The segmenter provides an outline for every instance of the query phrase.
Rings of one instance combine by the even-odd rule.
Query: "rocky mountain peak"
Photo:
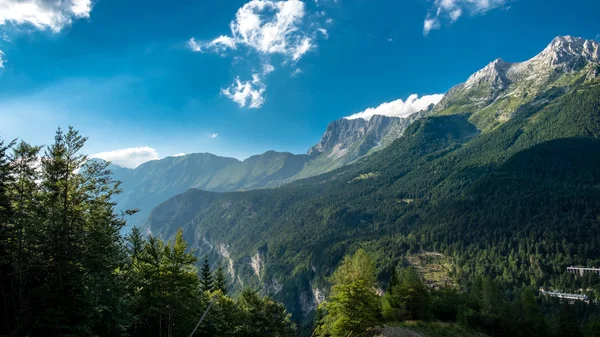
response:
[[[600,45],[597,41],[591,40],[587,40],[582,38],[567,36],[559,36],[554,39],[542,52],[532,59],[532,61],[536,61],[551,67],[555,67],[571,63],[575,59],[582,59],[588,62],[596,62],[600,61]]]
[[[318,143],[309,150],[307,154],[312,155],[318,153],[324,153],[333,150],[338,145],[349,144],[363,136],[366,133],[367,125],[370,121],[361,118],[351,119],[343,118],[330,123],[327,127],[326,131],[321,138],[320,142]]]
[[[308,152],[309,156],[321,153],[328,153],[334,156],[343,156],[349,148],[368,140],[369,148],[375,146],[393,130],[397,124],[402,124],[405,119],[397,117],[391,117],[380,115],[376,115],[368,120],[362,118],[352,119],[343,118],[329,124],[319,143],[312,147]]]
[[[505,87],[510,84],[510,80],[506,76],[506,71],[510,68],[512,64],[503,60],[499,58],[492,62],[482,69],[478,71],[469,78],[465,84],[465,88],[468,89],[481,85],[487,85],[491,86],[495,89],[501,89]]]

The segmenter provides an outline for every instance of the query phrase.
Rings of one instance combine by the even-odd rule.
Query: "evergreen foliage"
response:
[[[379,310],[380,306],[379,299],[376,293],[376,271],[372,261],[365,251],[361,249],[352,256],[347,256],[331,277],[332,286],[330,300],[323,306],[326,313],[318,332],[320,336],[344,337],[351,333],[355,336],[366,336],[369,332],[379,321]]]
[[[219,264],[214,274],[214,286],[215,290],[221,291],[224,295],[227,295],[228,291],[228,286],[227,277],[224,269],[222,265],[223,264]]]
[[[325,279],[347,254],[361,247],[370,253],[380,268],[376,278],[386,281],[390,278],[389,270],[407,255],[423,251],[441,253],[453,263],[452,277],[463,293],[470,293],[477,280],[489,276],[501,290],[512,294],[508,300],[512,306],[516,292],[525,287],[537,290],[541,287],[573,292],[582,291],[593,299],[600,298],[600,279],[589,276],[579,278],[565,272],[571,265],[598,266],[600,241],[600,196],[597,190],[600,174],[600,86],[597,79],[568,88],[546,88],[516,110],[508,120],[482,133],[469,122],[471,112],[449,116],[434,116],[417,121],[393,144],[364,160],[327,174],[295,182],[278,189],[219,194],[192,190],[167,201],[153,211],[147,225],[154,232],[170,238],[176,228],[168,224],[183,224],[190,237],[209,237],[216,242],[228,242],[234,266],[240,265],[259,250],[265,251],[261,281],[268,282],[275,278],[288,292],[277,295],[299,319],[304,315],[298,302],[301,293],[310,291],[316,283],[321,290],[328,288]],[[240,268],[237,275],[244,281],[256,281],[250,268]],[[440,310],[451,316],[456,313],[431,297],[432,310]],[[494,314],[500,314],[504,308],[486,307]],[[498,324],[494,319],[485,324]]]
[[[206,256],[201,270],[201,288],[204,292],[208,292],[209,293],[213,291],[214,287],[213,277],[211,272],[209,263],[208,258],[208,256]]]
[[[224,295],[225,287],[221,275],[217,277],[219,290],[211,295],[203,290],[196,264],[198,259],[185,242],[182,231],[178,230],[171,241],[166,243],[157,237],[144,235],[135,227],[125,240],[120,235],[126,216],[136,211],[116,214],[113,196],[119,193],[119,183],[113,180],[107,163],[88,159],[81,151],[87,139],[70,127],[66,132],[59,129],[52,144],[44,149],[21,142],[0,143],[0,336],[188,336],[204,311],[213,302],[210,313],[202,323],[195,336],[253,337],[264,336],[278,337],[295,336],[295,326],[283,306],[268,298],[249,292],[236,301]]]
[[[443,322],[451,324],[443,328],[427,332],[442,336],[454,336],[454,331],[463,331],[459,335],[479,335],[476,331],[493,337],[508,336],[548,336],[552,337],[575,336],[596,336],[599,322],[597,318],[600,308],[595,304],[544,297],[528,287],[522,288],[514,292],[504,288],[490,277],[476,278],[469,293],[452,288],[436,288],[426,286],[414,267],[400,268],[398,273],[393,272],[386,292],[381,297],[373,296],[373,289],[377,284],[369,284],[362,278],[332,278],[332,292],[327,301],[317,312],[315,320],[315,330],[318,336],[346,336],[351,333],[357,336],[367,336],[378,329],[381,325],[396,326],[420,326],[420,322]],[[355,257],[347,256],[334,274],[341,272],[347,275],[359,275],[356,273],[348,273]],[[335,283],[341,279],[347,280],[344,284]],[[381,308],[372,302],[381,301]],[[426,327],[433,327],[433,324],[422,324]],[[379,320],[379,308],[382,314]]]

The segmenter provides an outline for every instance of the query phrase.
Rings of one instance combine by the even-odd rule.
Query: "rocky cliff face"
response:
[[[314,157],[323,154],[330,158],[340,159],[344,162],[349,162],[361,157],[378,148],[383,148],[401,136],[409,125],[416,120],[425,116],[433,109],[433,105],[429,109],[418,112],[405,118],[391,117],[376,115],[367,120],[361,118],[353,119],[348,119],[344,118],[333,122],[328,125],[327,129],[319,143],[312,147],[307,153]]]

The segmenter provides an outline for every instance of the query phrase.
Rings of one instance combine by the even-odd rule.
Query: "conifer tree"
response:
[[[9,335],[13,326],[13,320],[15,313],[13,309],[14,301],[14,297],[10,296],[11,292],[11,287],[9,275],[13,274],[12,258],[14,246],[11,242],[14,237],[14,231],[11,225],[12,212],[11,201],[9,193],[12,183],[10,164],[8,153],[13,143],[7,145],[0,139],[0,296],[2,296],[2,304],[0,307],[1,318],[0,316],[0,335]]]
[[[214,284],[207,255],[206,254],[204,261],[201,271],[201,290],[205,292],[211,292],[214,288]]]
[[[227,295],[228,290],[227,283],[227,279],[226,274],[223,267],[221,263],[220,263],[214,274],[214,286],[215,290],[219,290],[225,295]]]
[[[370,329],[376,326],[379,320],[380,306],[380,300],[375,292],[376,286],[375,267],[369,255],[360,248],[354,255],[345,257],[341,264],[331,277],[332,287],[330,299],[324,306],[327,314],[317,332],[321,336],[344,337],[351,333],[355,336],[366,336]]]
[[[399,281],[390,291],[390,301],[392,306],[401,309],[404,318],[412,320],[419,319],[424,319],[429,301],[429,294],[420,276],[414,267],[410,267],[403,269],[399,276]]]
[[[16,233],[13,257],[14,274],[12,282],[15,295],[15,307],[18,313],[26,313],[28,305],[27,290],[31,285],[31,266],[39,266],[45,262],[37,259],[37,254],[32,253],[36,247],[36,243],[41,233],[41,228],[35,224],[40,224],[43,214],[39,203],[40,196],[38,182],[40,178],[38,168],[41,146],[33,146],[21,140],[13,149],[12,162],[12,172],[14,180],[14,187],[11,192],[12,204],[14,211],[12,222]],[[17,314],[14,330],[16,334],[25,333],[27,323],[24,316]]]

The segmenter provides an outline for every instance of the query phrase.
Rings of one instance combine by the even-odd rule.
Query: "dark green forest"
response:
[[[119,182],[113,180],[107,163],[87,159],[82,150],[86,139],[73,130],[57,131],[54,143],[44,148],[13,141],[0,145],[0,236],[1,336],[189,336],[207,307],[211,309],[196,331],[196,336],[288,336],[317,334],[321,336],[365,336],[382,324],[406,324],[410,321],[444,321],[493,336],[598,336],[600,277],[593,275],[582,277],[566,273],[568,265],[600,266],[600,86],[594,81],[572,88],[549,88],[536,100],[521,106],[511,119],[483,133],[470,122],[472,111],[429,117],[416,122],[392,145],[354,164],[320,176],[298,181],[277,189],[227,193],[190,190],[154,208],[146,225],[123,238],[120,233],[133,210],[117,214],[113,197],[120,192]],[[455,287],[431,287],[408,263],[409,257],[422,252],[434,252],[450,259]],[[591,301],[569,303],[542,296],[540,288],[585,294]],[[219,263],[229,262],[199,241],[227,245],[236,276],[235,282]],[[299,298],[311,296],[316,288],[328,295],[317,311],[306,311]],[[260,256],[265,266],[257,273],[248,263],[251,256]]]
[[[427,285],[414,267],[401,264],[392,268],[384,294],[378,293],[379,283],[376,276],[378,272],[372,259],[364,250],[359,249],[355,254],[346,256],[330,278],[332,286],[329,299],[318,308],[314,324],[316,335],[326,337],[369,336],[375,334],[381,325],[398,326],[412,326],[403,322],[424,321],[434,321],[447,323],[441,330],[441,336],[463,336],[470,333],[484,333],[489,336],[524,336],[532,337],[553,336],[560,337],[569,336],[600,336],[600,309],[597,305],[581,302],[570,302],[548,297],[539,297],[537,291],[527,286],[509,290],[489,276],[476,278],[469,291],[464,291],[451,287],[431,287]]]
[[[243,290],[234,299],[228,296],[230,282],[222,267],[212,271],[206,260],[200,273],[198,271],[198,255],[189,249],[180,231],[168,242],[135,229],[125,238],[119,234],[133,210],[117,215],[112,197],[119,192],[119,183],[113,180],[107,163],[88,159],[82,152],[86,139],[71,128],[66,132],[58,130],[53,144],[44,148],[21,142],[0,143],[0,336],[190,336],[196,327],[195,336],[278,336],[296,336],[296,328],[284,306],[251,290]],[[208,314],[198,327],[199,318],[210,307]]]
[[[230,255],[247,284],[264,287],[274,279],[283,285],[283,290],[275,296],[299,319],[307,316],[297,299],[304,293],[331,287],[328,278],[344,257],[362,247],[370,254],[377,268],[377,279],[382,285],[389,281],[390,271],[407,256],[422,251],[438,252],[451,259],[455,268],[453,274],[462,292],[469,294],[480,279],[489,278],[511,302],[519,289],[529,288],[536,291],[541,287],[586,294],[593,299],[599,298],[600,278],[591,276],[581,278],[565,273],[568,266],[577,265],[594,267],[600,265],[600,161],[600,88],[596,80],[568,88],[550,88],[540,93],[536,99],[519,107],[510,119],[483,133],[471,124],[470,117],[475,111],[458,111],[453,115],[430,116],[411,125],[404,135],[387,148],[354,164],[323,175],[295,182],[278,189],[219,194],[192,190],[167,201],[153,211],[145,227],[170,238],[182,226],[185,238],[204,238],[213,243],[226,242],[231,246]],[[264,257],[265,269],[258,279],[242,261],[257,253]]]

